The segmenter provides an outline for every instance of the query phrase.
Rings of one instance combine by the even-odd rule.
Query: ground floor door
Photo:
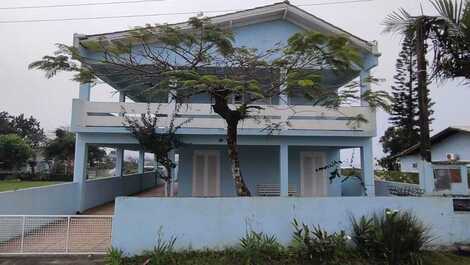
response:
[[[319,170],[319,168],[326,166],[326,160],[324,152],[301,152],[300,158],[301,176],[301,196],[308,197],[327,196],[327,186],[328,182],[327,177],[326,170]]]
[[[192,190],[192,196],[199,197],[213,197],[220,196],[220,155],[219,151],[213,150],[200,150],[194,151],[193,158],[193,167]]]

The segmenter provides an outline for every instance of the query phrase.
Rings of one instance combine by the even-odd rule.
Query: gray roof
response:
[[[434,135],[430,138],[431,142],[431,145],[444,141],[447,138],[458,133],[470,133],[470,126],[451,126],[441,131]],[[393,157],[400,157],[415,154],[419,152],[419,148],[420,144],[418,142],[418,144],[411,146],[395,156]]]

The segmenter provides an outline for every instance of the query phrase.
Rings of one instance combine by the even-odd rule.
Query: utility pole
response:
[[[424,161],[431,162],[431,144],[430,139],[429,116],[428,104],[429,104],[427,84],[427,72],[425,44],[425,29],[424,31],[425,23],[425,17],[421,16],[416,19],[416,45],[417,63],[418,99],[419,115],[420,137],[420,153],[421,157]]]

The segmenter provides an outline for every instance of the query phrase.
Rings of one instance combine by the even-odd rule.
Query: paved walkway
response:
[[[0,242],[0,253],[20,253],[22,248],[25,253],[65,253],[66,249],[72,253],[88,253],[105,252],[111,244],[111,235],[112,219],[111,215],[114,215],[114,201],[88,210],[81,215],[69,217],[56,217],[28,216],[25,221],[13,219],[9,218],[1,221],[0,226],[2,222],[15,228],[21,233],[21,222],[26,222],[23,225],[28,232],[25,235],[23,240],[21,237],[15,237],[7,241]],[[164,196],[164,186],[160,186],[132,195],[139,197],[160,197]],[[15,261],[14,259],[2,261],[3,257],[0,257],[0,265],[7,264],[19,264],[17,263],[8,263]],[[86,259],[75,263],[72,258],[71,264],[86,264]],[[30,260],[24,259],[25,264],[29,264]],[[35,264],[41,264],[38,259]],[[83,216],[85,215],[97,215],[95,216]]]

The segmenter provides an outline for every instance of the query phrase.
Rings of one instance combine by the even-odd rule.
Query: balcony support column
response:
[[[79,99],[83,100],[84,101],[90,101],[90,96],[91,84],[89,83],[84,83],[79,85]]]
[[[77,212],[81,212],[85,210],[86,181],[87,177],[88,150],[88,146],[87,144],[79,133],[76,134],[75,149],[75,154],[73,182],[78,184]]]
[[[280,146],[280,158],[279,156],[280,161],[279,166],[280,164],[280,196],[283,197],[287,197],[289,196],[288,191],[288,187],[289,183],[288,178],[289,171],[288,166],[288,144],[284,143],[283,142]]]
[[[365,144],[360,148],[361,159],[362,173],[362,178],[366,191],[367,196],[375,196],[375,181],[374,164],[372,144],[372,138],[368,138],[370,139],[367,139]]]
[[[360,73],[360,86],[361,102],[361,106],[369,106],[368,102],[363,99],[362,95],[368,91],[370,90],[370,79],[369,81],[370,75],[370,70],[362,70]]]
[[[142,150],[139,151],[138,166],[138,172],[139,174],[143,174],[144,172],[145,154],[146,153]]]
[[[123,148],[116,148],[116,155],[115,172],[115,177],[122,177],[123,174],[124,150]]]

